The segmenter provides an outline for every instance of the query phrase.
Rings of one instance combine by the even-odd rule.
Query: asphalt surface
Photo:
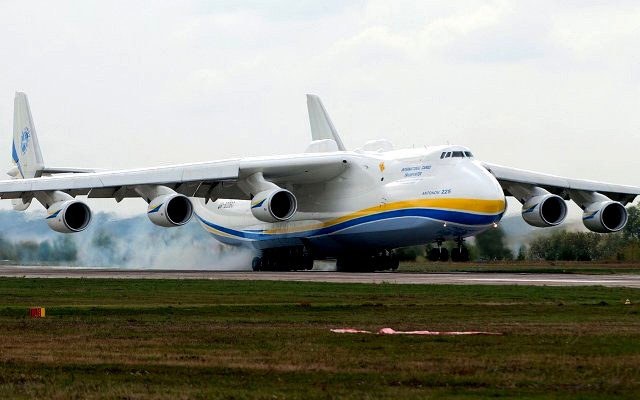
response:
[[[326,271],[284,272],[220,271],[188,270],[112,269],[101,269],[58,267],[28,267],[0,266],[0,277],[50,278],[101,278],[124,279],[198,279],[241,280],[265,280],[311,282],[366,283],[425,284],[488,285],[566,286],[596,286],[640,288],[640,275],[612,274],[608,275],[566,274],[489,273],[413,273],[391,272],[365,273],[342,273]]]

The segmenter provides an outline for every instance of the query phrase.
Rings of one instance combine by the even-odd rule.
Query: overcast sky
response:
[[[9,165],[14,91],[27,91],[47,166],[127,168],[258,155],[302,152],[310,139],[305,99],[306,92],[320,95],[347,147],[354,149],[370,139],[389,138],[397,148],[450,143],[468,145],[481,160],[557,174],[640,186],[640,4],[636,1],[327,1],[32,1],[0,1],[0,132],[5,132],[0,142]]]

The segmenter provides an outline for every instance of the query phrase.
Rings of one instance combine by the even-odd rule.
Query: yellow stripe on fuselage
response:
[[[461,198],[440,198],[438,199],[421,199],[401,201],[384,204],[368,208],[331,220],[325,222],[302,226],[295,226],[266,230],[262,233],[271,234],[291,233],[303,231],[319,229],[332,226],[343,222],[377,213],[402,209],[417,208],[432,208],[484,214],[498,214],[505,211],[506,205],[504,199],[496,200],[469,199]]]

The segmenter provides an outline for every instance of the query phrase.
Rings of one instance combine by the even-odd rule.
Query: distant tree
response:
[[[0,236],[0,260],[17,261],[17,256],[16,252],[15,245],[7,240]]]
[[[58,261],[69,262],[76,261],[77,257],[77,248],[74,242],[69,236],[65,235],[63,236],[59,236],[54,240],[53,245],[53,252],[54,256],[52,261]]]
[[[425,255],[425,246],[411,246],[409,247],[405,247],[396,249],[396,253],[401,261],[416,261],[417,257]]]
[[[517,259],[517,260],[521,261],[527,259],[527,249],[525,245],[521,245],[518,250]]]
[[[531,242],[529,250],[529,258],[533,259],[556,260],[578,261],[603,260],[633,260],[635,256],[634,243],[639,242],[632,240],[626,240],[622,234],[600,234],[592,232],[574,232],[558,231],[549,236],[540,237]]]
[[[52,247],[49,241],[43,241],[39,244],[38,255],[38,260],[42,262],[51,261],[52,255]]]
[[[481,233],[475,237],[476,246],[480,257],[486,258],[492,260],[513,259],[513,255],[509,249],[504,245],[504,233],[500,227],[495,228],[491,228]]]
[[[17,257],[17,261],[24,263],[32,263],[38,260],[38,252],[39,246],[37,242],[31,241],[20,241],[15,247]]]
[[[623,230],[623,235],[624,239],[629,240],[640,240],[640,205],[636,206],[630,207],[627,208],[628,214],[628,220],[626,225]]]
[[[91,242],[96,247],[102,249],[112,249],[115,244],[113,239],[111,235],[104,229],[99,229],[94,235]]]

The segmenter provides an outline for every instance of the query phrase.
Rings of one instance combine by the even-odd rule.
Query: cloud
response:
[[[482,160],[552,173],[640,185],[636,172],[640,167],[638,157],[620,155],[622,150],[640,147],[640,83],[638,79],[638,5],[634,2],[604,2],[406,1],[298,2],[285,0],[270,2],[146,2],[0,2],[0,50],[7,61],[0,64],[0,128],[0,147],[9,151],[13,91],[28,91],[46,163],[53,165],[124,168],[257,155],[292,153],[304,150],[310,137],[304,95],[312,91],[320,94],[347,146],[354,149],[370,139],[386,137],[399,148],[452,142],[469,145]],[[124,206],[136,211],[142,207],[136,202]],[[105,209],[122,209],[113,205],[100,205]]]

